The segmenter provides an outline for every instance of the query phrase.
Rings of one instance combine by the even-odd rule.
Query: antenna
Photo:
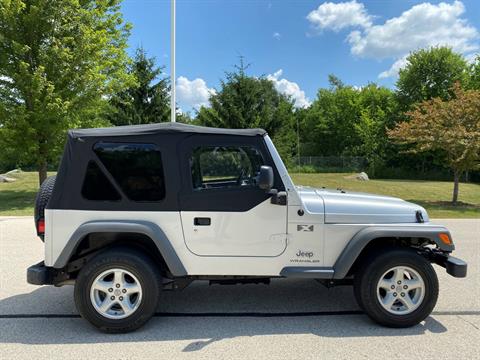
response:
[[[171,92],[171,122],[176,122],[176,84],[175,63],[176,41],[176,28],[175,24],[176,20],[176,0],[171,0],[171,36],[170,40],[171,50],[171,54],[170,61],[171,59],[170,68]]]

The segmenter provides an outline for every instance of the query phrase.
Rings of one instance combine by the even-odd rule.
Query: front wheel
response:
[[[368,316],[382,325],[399,328],[412,326],[418,324],[430,314],[435,306],[438,296],[438,280],[432,265],[423,257],[411,249],[397,249],[384,251],[371,259],[366,267],[358,270],[354,283],[357,299]]]
[[[140,252],[130,249],[120,249],[106,250],[93,258],[82,268],[76,281],[74,295],[77,308],[81,315],[100,330],[113,333],[122,333],[132,331],[142,326],[152,317],[156,310],[162,282],[157,268],[152,259]]]

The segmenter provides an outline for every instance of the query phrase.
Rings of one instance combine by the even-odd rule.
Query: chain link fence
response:
[[[367,159],[363,157],[335,156],[302,156],[294,159],[295,164],[294,168],[306,172],[358,172],[365,171],[368,165]]]

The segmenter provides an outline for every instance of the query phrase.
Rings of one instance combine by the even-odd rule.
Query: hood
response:
[[[347,223],[351,224],[356,223],[366,224],[371,223],[417,223],[416,211],[420,211],[425,222],[429,221],[428,215],[424,208],[416,204],[408,202],[398,198],[386,196],[340,190],[319,189],[299,187],[298,191],[304,205],[308,211],[315,213],[325,212],[325,223]]]

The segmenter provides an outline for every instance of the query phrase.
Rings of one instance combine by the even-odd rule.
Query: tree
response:
[[[432,47],[412,52],[406,59],[406,66],[399,71],[399,76],[396,84],[397,88],[396,94],[399,105],[399,111],[395,116],[395,120],[399,122],[408,120],[406,113],[414,108],[417,103],[437,97],[448,101],[452,96],[452,87],[457,81],[464,86],[468,83],[468,64],[462,55],[447,47]],[[421,174],[435,167],[441,157],[436,151],[425,152],[418,154],[405,154],[398,145],[392,144],[389,159],[390,166],[414,168]]]
[[[19,158],[32,160],[37,164],[40,184],[46,177],[48,163],[57,157],[63,145],[65,130],[73,127],[97,125],[102,122],[99,116],[105,103],[105,97],[119,90],[132,80],[126,72],[128,57],[125,51],[129,32],[129,25],[124,23],[120,10],[120,0],[56,0],[3,0],[0,5],[0,113],[6,115],[1,121],[3,142],[16,151]]]
[[[295,122],[293,101],[277,91],[272,81],[262,77],[248,76],[246,72],[248,67],[241,57],[239,66],[235,66],[235,71],[225,73],[226,79],[221,81],[220,90],[212,94],[209,99],[211,107],[201,107],[194,122],[206,126],[229,128],[264,128],[270,135],[277,146],[280,153],[286,162],[290,160],[296,146],[295,137]]]
[[[470,77],[468,86],[471,90],[472,89],[480,90],[480,55],[477,55],[474,60],[471,64],[469,69]]]
[[[331,87],[336,89],[344,87],[345,85],[341,79],[335,75],[333,74],[329,74],[328,77],[328,81]]]
[[[463,172],[478,167],[480,162],[480,90],[463,90],[457,82],[452,89],[453,99],[446,101],[438,97],[431,100],[422,102],[412,111],[408,113],[410,121],[398,124],[393,130],[389,131],[389,136],[397,142],[411,145],[413,153],[435,150],[439,151],[442,155],[446,165],[453,171],[454,183],[452,202],[456,205],[458,198],[460,177]]]
[[[302,129],[301,137],[305,155],[338,156],[351,154],[351,150],[355,147],[360,145],[360,139],[356,133],[354,124],[358,121],[358,116],[360,111],[359,104],[359,91],[351,86],[338,86],[337,77],[333,83],[331,81],[331,87],[327,89],[323,88],[318,90],[317,97],[307,111],[303,118],[301,129]],[[332,81],[332,75],[329,80]]]
[[[464,84],[468,81],[467,63],[461,54],[456,53],[447,47],[434,47],[427,49],[422,49],[412,53],[406,59],[407,65],[399,71],[399,76],[396,84],[399,101],[402,106],[405,110],[409,110],[416,103],[438,97],[444,100],[449,100],[452,96],[452,87],[457,82]]]
[[[365,157],[368,162],[370,175],[374,176],[377,169],[385,160],[387,151],[389,146],[386,130],[393,125],[394,115],[397,110],[397,106],[394,93],[389,89],[384,87],[380,87],[375,84],[370,84],[359,90],[359,111],[358,118],[354,126],[357,135],[361,141],[354,151],[355,155]]]
[[[375,84],[369,84],[361,88],[357,88],[343,84],[337,77],[330,75],[329,80],[331,86],[327,89],[320,89],[315,100],[310,108],[306,109],[302,115],[301,123],[303,146],[305,153],[312,155],[339,156],[345,155],[365,157],[369,164],[369,171],[373,174],[376,168],[383,160],[388,140],[386,133],[386,127],[391,125],[396,111],[396,103],[394,93],[388,88],[380,87]]]
[[[155,58],[148,58],[146,52],[143,48],[137,48],[133,62],[129,67],[128,72],[135,78],[136,82],[126,89],[113,96],[110,102],[112,110],[107,117],[113,125],[126,125],[143,124],[170,121],[170,97],[169,93],[170,89],[168,77],[158,78],[163,72],[163,68],[155,66]]]

